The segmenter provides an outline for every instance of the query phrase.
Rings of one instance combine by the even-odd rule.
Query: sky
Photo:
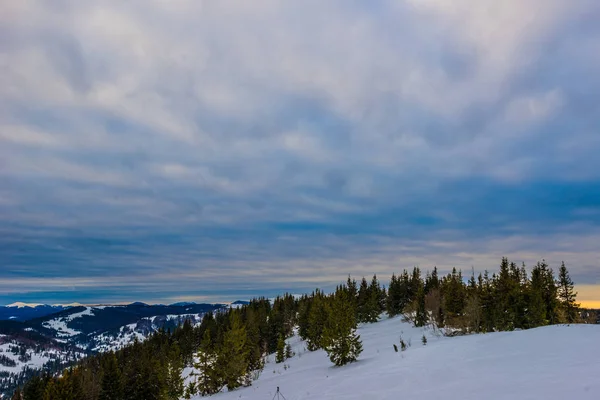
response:
[[[584,303],[600,305],[600,24],[600,3],[596,0],[426,0],[236,1],[164,0],[50,1],[25,0],[0,2],[0,302],[97,303],[128,302],[226,301],[285,292],[303,293],[318,287],[329,290],[348,276],[378,275],[384,284],[392,273],[417,265],[423,270],[461,268],[465,273],[497,270],[502,256],[529,266],[544,258],[555,270],[564,259]]]

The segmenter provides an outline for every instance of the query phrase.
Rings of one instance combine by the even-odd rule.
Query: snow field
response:
[[[444,337],[429,329],[415,328],[395,317],[373,324],[361,325],[359,329],[364,349],[358,362],[341,367],[334,367],[324,351],[307,352],[303,341],[296,336],[288,339],[296,355],[280,364],[275,363],[272,354],[260,377],[250,387],[214,396],[215,400],[240,399],[273,399],[278,386],[287,400],[314,399],[326,400],[343,399],[367,399],[372,400],[395,399],[458,399],[465,400],[536,399],[561,400],[571,398],[585,400],[600,399],[600,325],[551,326],[516,332],[503,332],[450,338]],[[399,342],[401,335],[410,347],[402,353]],[[424,346],[420,340],[424,333],[429,342]],[[393,343],[399,347],[399,353],[394,352]]]

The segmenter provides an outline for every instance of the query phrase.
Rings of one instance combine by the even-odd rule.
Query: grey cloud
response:
[[[273,277],[273,288],[284,279],[314,283],[312,275],[323,273],[323,284],[370,264],[387,274],[400,251],[385,240],[421,241],[406,253],[410,262],[436,263],[448,253],[434,243],[464,248],[469,255],[453,255],[447,259],[457,263],[490,263],[482,248],[499,258],[505,252],[554,254],[552,242],[543,240],[530,247],[493,247],[499,236],[527,238],[556,227],[556,235],[573,235],[566,225],[580,223],[582,239],[596,235],[598,204],[586,199],[598,192],[598,109],[597,47],[600,31],[594,23],[600,8],[594,1],[473,2],[458,0],[452,4],[437,0],[360,4],[341,1],[292,3],[263,0],[245,4],[229,2],[23,2],[12,4],[0,15],[3,55],[0,61],[0,220],[9,227],[0,241],[11,262],[7,271],[33,275],[42,266],[59,277],[77,264],[86,276],[103,272],[131,276],[137,269],[172,268],[177,275],[191,265],[203,274],[244,270],[246,261],[253,261],[246,275],[261,271]],[[146,233],[164,230],[179,238],[170,246],[153,237],[134,237],[122,248],[93,238],[117,237],[136,228]],[[58,239],[27,234],[19,242],[30,254],[12,254],[10,235],[38,227],[73,228]],[[575,239],[569,257],[578,261],[580,278],[592,282],[594,257]],[[211,235],[236,238],[211,241]],[[189,230],[206,230],[203,236]]]

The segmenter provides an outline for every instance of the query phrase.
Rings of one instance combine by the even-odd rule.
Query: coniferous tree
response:
[[[100,393],[99,400],[123,400],[123,386],[122,375],[118,365],[117,359],[115,354],[111,352],[106,357],[102,366],[101,390]]]
[[[531,279],[527,293],[528,302],[527,321],[527,327],[531,328],[544,325],[548,323],[546,315],[547,309],[544,303],[545,271],[541,263],[539,263],[531,270]]]
[[[38,400],[43,399],[46,388],[46,384],[45,380],[40,377],[36,375],[30,379],[24,387],[23,392],[23,396],[24,400]]]
[[[57,386],[54,380],[55,379],[50,379],[47,384],[45,388],[44,394],[42,398],[44,400],[54,400],[59,398],[59,394],[57,388]]]
[[[553,270],[549,267],[543,259],[542,261],[542,266],[544,282],[544,288],[543,297],[546,308],[546,317],[549,324],[556,324],[561,322],[559,316],[559,310],[560,306],[557,294],[557,288]]]
[[[307,347],[309,351],[314,351],[322,347],[322,339],[325,323],[328,319],[327,310],[325,307],[325,300],[323,295],[318,291],[316,291],[313,297],[309,315],[309,325],[307,335]]]
[[[231,326],[229,330],[225,332],[224,337],[223,344],[219,353],[218,363],[223,374],[225,384],[227,385],[228,390],[232,390],[241,386],[246,380],[246,375],[249,373],[247,360],[246,335],[245,329],[237,312],[232,312],[231,317]]]
[[[245,322],[247,338],[246,343],[246,352],[248,355],[248,370],[263,370],[263,360],[262,347],[266,344],[261,340],[260,325],[260,319],[259,312],[249,307],[246,311],[246,320]]]
[[[124,385],[124,398],[128,400],[161,400],[164,396],[165,381],[164,370],[161,364],[160,359],[156,357],[155,351],[151,347],[137,342],[129,350],[133,356],[128,358],[124,373],[125,380]]]
[[[288,359],[294,356],[294,352],[293,352],[290,344],[288,343],[287,342],[285,349],[285,358]]]
[[[327,353],[330,359],[337,367],[357,360],[358,357],[362,351],[362,344],[360,340],[360,336],[356,334],[356,329],[357,325],[355,317],[355,311],[348,299],[348,295],[347,291],[338,289],[335,294],[330,300],[330,306],[331,310],[323,334],[323,347]]]
[[[364,315],[365,319],[363,322],[373,323],[378,321],[380,313],[383,311],[382,306],[382,290],[377,278],[376,275],[373,275],[370,285],[368,287],[367,294],[366,315]]]
[[[358,289],[357,312],[357,319],[359,323],[368,322],[369,318],[369,309],[370,305],[369,286],[364,276],[361,281],[359,291]]]
[[[300,337],[304,340],[308,340],[309,319],[311,300],[308,296],[304,295],[300,301],[298,315],[298,333]]]
[[[178,344],[174,342],[169,352],[166,367],[166,399],[171,400],[178,400],[184,395],[184,381],[182,375],[184,365],[183,362],[184,361]]]
[[[464,311],[466,300],[466,289],[464,284],[462,281],[462,273],[453,268],[452,273],[443,279],[441,286],[445,318],[452,326],[464,326],[464,321],[462,321],[462,316]]]
[[[403,313],[405,308],[409,303],[409,293],[410,279],[406,270],[404,270],[402,275],[399,276],[393,275],[389,284],[386,305],[386,311],[389,316],[392,317]]]
[[[183,397],[186,399],[190,399],[193,396],[197,394],[197,389],[196,384],[192,381],[190,381],[186,386]]]
[[[357,283],[355,279],[351,279],[350,274],[347,279],[347,283],[346,284],[349,294],[349,300],[353,302],[356,302],[358,295],[358,288]]]
[[[21,391],[20,387],[17,387],[14,392],[11,398],[11,400],[23,400],[22,392]]]
[[[408,293],[407,297],[406,304],[411,304],[416,300],[419,289],[423,284],[421,277],[421,273],[420,268],[414,266],[412,274],[408,283]]]
[[[497,308],[497,322],[499,330],[510,330],[514,329],[514,324],[515,316],[512,309],[512,301],[513,281],[509,270],[510,266],[507,258],[503,256],[500,269],[495,285],[496,291],[495,295]]]
[[[281,363],[286,360],[285,359],[285,341],[282,335],[280,335],[278,342],[276,356],[276,363]]]
[[[564,314],[565,319],[567,323],[573,323],[577,321],[578,317],[578,310],[579,306],[576,302],[576,296],[577,294],[574,290],[574,286],[564,262],[562,262],[559,272],[558,290],[558,294]]]
[[[415,320],[415,327],[421,327],[426,326],[428,322],[428,317],[425,305],[425,291],[423,285],[419,285],[415,301],[416,305]]]
[[[194,366],[199,372],[199,376],[196,383],[196,388],[199,393],[204,396],[217,393],[223,388],[223,379],[218,368],[218,357],[212,344],[210,330],[206,329],[204,332],[203,338],[197,356],[198,361]]]

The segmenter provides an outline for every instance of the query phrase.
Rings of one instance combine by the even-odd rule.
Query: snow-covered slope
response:
[[[66,309],[58,308],[52,313],[22,321],[9,319],[0,321],[0,400],[3,394],[11,393],[13,388],[32,374],[32,370],[54,368],[93,353],[119,349],[132,343],[136,340],[142,341],[154,332],[162,328],[172,329],[188,320],[194,325],[199,324],[205,312],[212,311],[225,307],[223,304],[203,304],[187,303],[183,305],[147,305],[140,302],[127,305],[82,306],[78,304],[72,304]],[[22,311],[21,317],[29,313],[33,315],[39,314],[50,306],[42,305],[34,308],[21,304],[14,304],[9,307],[0,307],[0,318],[3,310],[10,316],[17,311]]]
[[[333,367],[323,351],[307,352],[303,342],[296,337],[289,339],[297,355],[282,364],[275,364],[271,358],[258,380],[250,387],[214,396],[215,400],[240,399],[274,399],[277,386],[287,400],[312,399],[326,400],[343,399],[417,399],[421,400],[456,399],[467,400],[532,399],[598,399],[600,391],[600,325],[551,326],[524,331],[495,333],[451,338],[436,336],[433,331],[413,328],[396,317],[360,327],[359,332],[363,341],[364,350],[358,362],[342,367]],[[398,345],[401,337],[412,345],[405,351],[396,353],[393,348],[394,343]],[[421,342],[424,333],[429,341],[425,347]]]
[[[67,324],[72,321],[78,318],[85,316],[94,316],[93,307],[84,307],[84,310],[69,315],[63,316],[58,317],[45,322],[41,325],[46,328],[55,330],[58,338],[75,336],[80,334],[82,332],[69,328]]]

